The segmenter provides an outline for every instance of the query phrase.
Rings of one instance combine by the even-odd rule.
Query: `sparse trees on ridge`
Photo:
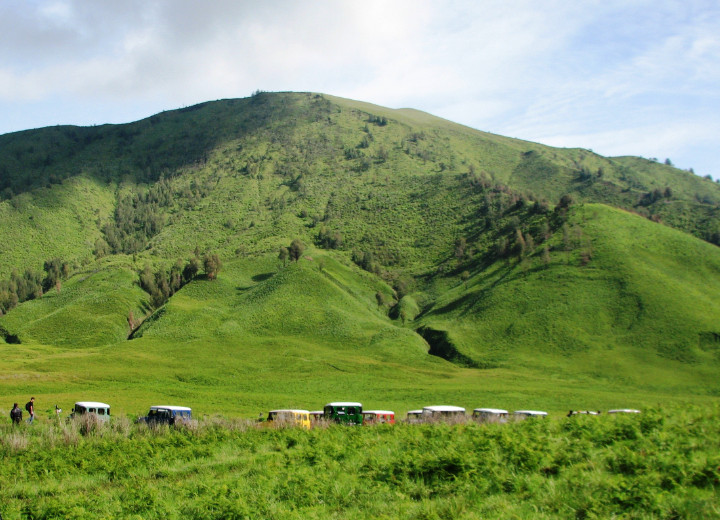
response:
[[[281,246],[279,249],[278,259],[282,261],[284,267],[287,263],[287,259],[289,258],[289,250],[287,247]]]
[[[291,260],[297,262],[301,258],[303,253],[305,249],[305,245],[300,239],[296,238],[292,242],[289,249],[289,256]]]
[[[209,280],[215,280],[219,272],[222,267],[222,263],[217,253],[207,253],[203,259],[203,265],[204,271]]]
[[[69,263],[58,258],[55,258],[44,262],[42,273],[29,268],[21,274],[14,269],[9,279],[0,280],[0,315],[8,312],[19,304],[32,299],[40,298],[48,291],[54,288],[59,292],[63,281],[69,278],[73,270]]]

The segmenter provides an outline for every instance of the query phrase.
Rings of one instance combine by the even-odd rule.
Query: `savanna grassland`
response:
[[[258,93],[247,99],[223,100],[158,114],[136,123],[85,128],[61,126],[0,135],[0,393],[5,407],[37,397],[38,425],[23,430],[3,430],[3,479],[12,479],[12,459],[24,460],[27,467],[57,468],[2,488],[15,504],[2,515],[39,518],[82,516],[168,517],[317,516],[380,516],[382,496],[404,517],[606,517],[613,514],[642,517],[713,517],[716,488],[717,410],[720,384],[720,184],[656,161],[634,157],[606,158],[584,149],[559,149],[470,129],[417,111],[390,109],[320,94]],[[403,412],[430,404],[548,410],[557,418],[571,409],[641,408],[654,411],[642,417],[496,426],[259,432],[238,422],[274,408],[318,409],[332,400],[361,401],[366,407]],[[78,399],[110,402],[119,423],[90,436],[52,425],[55,403],[67,410]],[[126,423],[154,404],[190,405],[201,424],[194,430],[150,432]],[[525,445],[531,446],[533,464],[502,458]],[[283,464],[297,464],[298,486],[281,486],[293,478]],[[580,482],[588,486],[574,498],[567,491]],[[346,460],[353,463],[347,479],[338,477]],[[657,475],[675,471],[672,485]],[[316,443],[329,451],[310,457]],[[99,492],[107,505],[90,503]],[[105,452],[118,469],[104,465]]]

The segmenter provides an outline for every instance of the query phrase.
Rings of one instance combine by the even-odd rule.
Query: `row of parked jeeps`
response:
[[[324,421],[350,425],[395,423],[395,412],[387,410],[364,410],[360,402],[331,402],[326,405],[323,410],[315,411],[296,409],[285,409],[271,410],[265,419],[258,420],[268,426],[299,427],[309,429],[315,423]],[[413,423],[460,420],[467,417],[465,408],[454,406],[440,405],[442,406],[427,406],[422,409],[407,411],[406,422]],[[147,415],[137,421],[148,424],[167,424],[171,425],[192,419],[192,411],[190,407],[163,405],[151,406]],[[520,420],[532,417],[546,417],[548,412],[533,410],[519,410],[510,414],[507,410],[491,408],[475,408],[471,417],[478,422],[506,422],[511,419]],[[71,417],[93,413],[99,419],[104,421],[110,419],[110,405],[98,402],[76,402]],[[607,413],[640,413],[637,409],[614,409]],[[601,412],[589,411],[572,411],[567,415],[585,414],[596,415]]]

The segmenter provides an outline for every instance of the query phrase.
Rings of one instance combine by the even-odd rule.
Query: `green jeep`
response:
[[[341,424],[354,425],[363,425],[362,404],[357,402],[332,402],[324,406],[324,419]]]

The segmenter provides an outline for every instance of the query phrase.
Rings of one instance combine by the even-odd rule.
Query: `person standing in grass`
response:
[[[32,424],[34,420],[34,402],[35,398],[31,397],[30,401],[27,403],[25,407],[29,414],[29,417],[27,421],[28,423]]]
[[[19,425],[22,421],[22,411],[19,407],[18,403],[14,403],[13,409],[11,410],[10,414],[11,420],[14,425]]]

